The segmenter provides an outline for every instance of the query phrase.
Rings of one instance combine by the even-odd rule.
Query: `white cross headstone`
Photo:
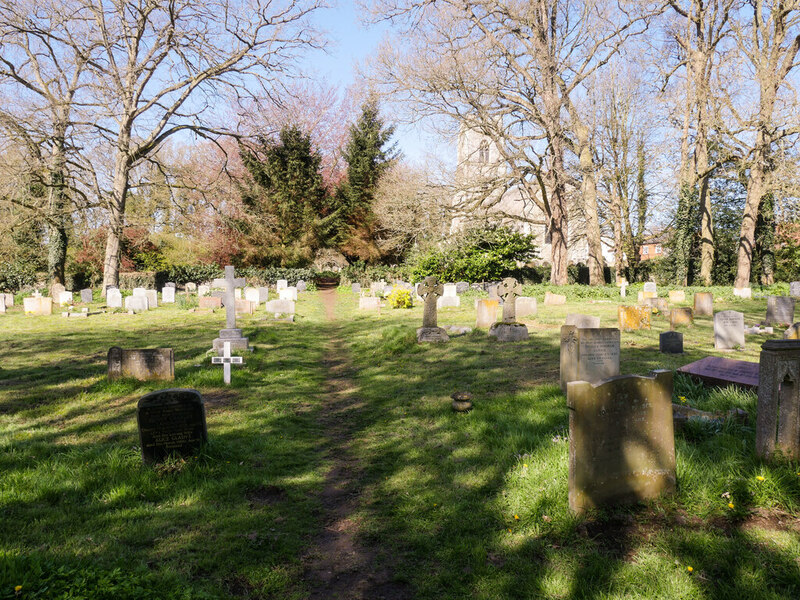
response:
[[[243,364],[243,358],[240,356],[231,356],[231,346],[230,342],[224,342],[223,349],[223,356],[212,356],[212,364],[222,364],[223,366],[224,383],[229,386],[231,382],[231,364]]]

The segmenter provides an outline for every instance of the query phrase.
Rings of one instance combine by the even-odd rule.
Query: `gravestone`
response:
[[[643,291],[647,293],[657,294],[657,286],[655,282],[645,282],[643,287]],[[655,297],[657,296],[653,296],[651,297]]]
[[[242,294],[242,289],[238,287],[234,289],[234,301],[241,300],[243,299]]]
[[[800,340],[800,323],[795,323],[785,330],[783,335],[783,339],[792,340]]]
[[[623,331],[632,331],[644,329],[650,330],[650,324],[651,310],[649,307],[626,305],[620,305],[618,308],[619,329]]]
[[[800,298],[800,281],[794,281],[790,283],[790,291],[789,293],[791,297],[796,298]]]
[[[376,296],[363,296],[359,298],[359,309],[370,310],[375,310],[380,311],[381,305],[381,299]]]
[[[0,294],[0,313],[6,313],[5,295],[1,294]]]
[[[567,383],[571,381],[586,381],[594,383],[619,375],[620,371],[620,330],[615,328],[583,328],[573,325],[563,325],[561,329],[560,360],[560,381],[562,390],[566,393],[567,389]]]
[[[538,311],[536,298],[520,296],[516,298],[516,311],[517,317],[536,316]]]
[[[663,315],[667,314],[669,310],[668,301],[666,298],[650,298],[645,300],[645,304],[651,308],[651,310],[654,310]]]
[[[276,300],[267,301],[265,307],[267,313],[271,313],[275,315],[290,314],[295,314],[296,308],[295,301],[287,300],[276,299]]]
[[[171,454],[190,457],[200,447],[207,442],[207,430],[204,400],[198,391],[190,389],[173,388],[151,392],[140,399],[137,405],[137,424],[143,461],[148,464],[156,463],[165,459]]]
[[[376,282],[371,282],[370,287],[370,291],[374,294],[381,294],[387,283],[383,280]]]
[[[567,385],[567,404],[569,409],[569,508],[577,513],[598,507],[638,502],[674,492],[676,485],[676,469],[672,406],[673,376],[671,371],[653,371],[650,376],[620,376],[595,384],[583,381],[572,382]]]
[[[670,312],[670,326],[673,330],[679,326],[693,326],[693,312],[692,308],[686,307],[680,307],[678,308],[673,308]]]
[[[422,327],[418,328],[416,333],[418,342],[445,342],[449,341],[449,336],[443,328],[437,326],[437,300],[443,293],[443,285],[439,283],[436,277],[430,276],[425,278],[424,282],[418,286],[417,293],[424,299],[423,320]]]
[[[279,291],[279,299],[297,301],[298,295],[297,288],[293,286],[289,287],[285,287]]]
[[[243,360],[241,356],[231,356],[231,350],[229,341],[223,344],[223,352],[222,356],[216,356],[212,357],[212,364],[223,364],[223,380],[226,385],[230,385],[231,379],[231,364],[243,364]]]
[[[443,292],[442,296],[447,297],[453,297],[457,296],[457,288],[456,284],[452,283],[443,284]]]
[[[768,340],[762,346],[760,357],[760,384],[758,390],[756,441],[756,451],[759,456],[766,459],[779,458],[794,460],[800,459],[800,340]]]
[[[108,380],[113,380],[121,378],[132,378],[142,381],[160,380],[169,381],[174,380],[174,356],[173,349],[169,348],[143,349],[123,349],[119,347],[113,347],[108,350],[107,359]]]
[[[284,279],[280,279],[276,281],[276,291],[279,292],[283,289],[287,288],[288,286],[288,280]]]
[[[73,305],[73,293],[70,291],[61,291],[57,297],[57,301],[60,306],[69,305]]]
[[[638,302],[641,303],[645,302],[647,300],[657,298],[657,292],[651,291],[640,291],[638,294]]]
[[[458,282],[454,285],[456,285],[456,291],[458,294],[462,294],[470,289],[470,283],[466,282],[461,281],[463,282]]]
[[[5,303],[6,307],[10,307],[14,306],[14,294],[10,293],[5,293],[1,295],[3,295],[5,299]]]
[[[694,316],[713,316],[713,294],[709,292],[696,292],[693,299],[694,303]]]
[[[476,322],[476,328],[485,328],[487,329],[497,322],[497,314],[499,306],[498,300],[486,299],[485,298],[476,300],[477,317]]]
[[[707,356],[702,359],[678,368],[678,372],[697,378],[706,385],[712,387],[723,387],[734,385],[746,389],[758,388],[759,382],[759,364],[752,362],[713,356]]]
[[[175,293],[176,289],[173,284],[173,286],[166,286],[162,288],[162,302],[166,304],[168,303],[170,304],[175,303]]]
[[[669,302],[674,303],[685,302],[686,298],[684,290],[671,290],[668,292]]]
[[[486,290],[490,299],[494,299],[499,300],[498,289],[498,283],[487,283],[486,286]]]
[[[122,308],[123,304],[122,296],[121,291],[117,288],[108,288],[106,292],[106,306],[109,308]]]
[[[231,349],[245,351],[249,350],[248,339],[242,336],[242,330],[236,327],[236,320],[235,289],[246,285],[244,278],[235,278],[235,270],[233,266],[225,266],[224,270],[225,276],[224,281],[226,288],[224,302],[226,313],[226,328],[220,330],[218,338],[214,339],[213,344],[213,349],[219,356],[223,351],[225,342],[230,342]]]
[[[149,290],[145,290],[145,296],[148,301],[148,308],[151,309],[158,307],[158,295],[156,290],[152,290],[148,289]]]
[[[149,310],[149,302],[147,296],[129,296],[124,298],[124,306],[126,310],[136,312],[143,312]]]
[[[566,304],[566,295],[555,294],[548,292],[545,293],[544,304],[546,306],[557,306]]]
[[[146,297],[147,289],[142,287],[136,287],[132,289],[132,295],[135,296],[140,297],[138,296]]]
[[[490,328],[488,334],[496,339],[500,342],[513,342],[529,339],[529,335],[526,325],[516,322],[516,297],[522,294],[522,287],[515,278],[509,277],[503,279],[497,288],[498,295],[503,301],[503,309],[502,322],[494,323]]]
[[[269,301],[269,288],[265,286],[259,286],[258,289],[258,300],[259,304]]]
[[[733,293],[734,297],[738,297],[744,299],[752,299],[752,289],[748,287],[744,288],[734,288]]]
[[[782,296],[767,296],[766,325],[788,325],[794,322],[794,317],[795,299],[790,297]]]
[[[213,296],[202,296],[198,298],[198,308],[205,309],[215,309],[222,308],[222,298]]]
[[[623,282],[620,286],[620,295],[621,299],[626,297],[627,288],[628,284]]]
[[[238,299],[234,301],[235,303],[235,310],[236,314],[253,314],[258,304],[244,299]]]
[[[202,284],[197,286],[197,291],[198,297],[204,297],[209,295],[210,291],[210,286],[208,285]]]
[[[743,313],[731,310],[718,312],[714,316],[714,345],[715,349],[731,349],[742,348],[745,346],[744,323],[744,317]]]
[[[259,289],[252,287],[246,287],[244,290],[244,299],[257,305],[261,303]]]
[[[192,282],[189,282],[185,283],[185,291],[188,292],[196,292],[198,287],[196,283]]]
[[[674,354],[683,354],[683,334],[676,331],[667,331],[659,334],[659,350],[661,353]]]
[[[437,308],[442,309],[440,308],[460,307],[460,297],[456,295],[452,295],[450,296],[442,296],[437,299]]]
[[[166,282],[165,283],[163,287],[170,287],[175,288],[177,287],[175,282],[168,282],[170,281]]]
[[[93,300],[93,294],[92,289],[87,288],[80,290],[81,303],[91,303]]]
[[[295,286],[298,292],[305,292],[307,289],[307,285],[305,281],[303,280],[298,280]]]
[[[361,287],[360,283],[352,283],[351,285],[351,289],[352,293],[356,294],[360,294],[361,292]]]
[[[34,296],[34,297],[23,298],[23,309],[25,314],[37,316],[52,315],[52,309],[53,301],[51,297]]]
[[[60,294],[66,291],[65,286],[59,283],[52,283],[49,289],[49,293],[54,303],[59,303]]]
[[[600,328],[600,317],[574,313],[566,314],[565,325],[568,326],[574,326],[580,329],[589,328]]]

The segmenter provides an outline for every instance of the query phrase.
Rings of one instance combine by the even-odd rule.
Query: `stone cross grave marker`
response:
[[[694,307],[694,316],[713,316],[713,294],[709,292],[696,292],[693,297]]]
[[[230,342],[226,341],[223,345],[223,356],[216,356],[212,357],[212,364],[222,364],[223,366],[224,383],[229,386],[231,382],[231,364],[243,364],[243,358],[240,356],[231,356],[231,347]]]
[[[417,336],[418,342],[439,342],[448,341],[449,337],[443,328],[438,327],[437,320],[437,299],[444,294],[443,285],[439,283],[437,278],[433,276],[428,276],[417,288],[417,294],[424,299],[423,318],[423,322],[422,327],[417,330]]]
[[[224,303],[226,314],[226,328],[221,330],[218,338],[213,341],[213,349],[219,353],[223,351],[223,345],[225,341],[230,342],[232,348],[248,350],[248,340],[242,336],[241,330],[236,328],[236,312],[235,289],[246,285],[245,278],[235,278],[235,270],[233,266],[225,266],[224,270],[225,274],[225,278],[221,280],[217,279],[214,280],[214,285],[223,284],[225,288]]]
[[[173,388],[151,392],[140,399],[137,406],[137,424],[143,461],[148,464],[159,462],[173,453],[183,456],[189,456],[207,441],[207,430],[204,400],[198,391],[190,389]]]
[[[758,455],[764,458],[782,458],[794,460],[800,459],[800,341],[792,340],[768,340],[763,344],[760,356],[756,438],[756,450]]]
[[[515,278],[508,277],[503,279],[497,287],[499,297],[503,299],[503,323],[514,323],[516,320],[516,298],[522,295],[522,287]]]
[[[636,502],[674,492],[676,484],[676,469],[672,405],[673,377],[672,371],[662,370],[645,377],[632,375],[615,377],[595,385],[584,381],[569,382],[567,386],[567,405],[569,409],[569,508],[578,513],[597,507]]]
[[[714,316],[714,333],[715,349],[734,349],[745,346],[744,323],[744,317],[743,313],[731,310],[718,312]]]
[[[779,324],[788,325],[794,322],[795,299],[790,297],[782,296],[768,296],[767,301],[766,324],[769,325]]]
[[[582,328],[576,325],[563,325],[561,329],[560,362],[560,381],[562,389],[566,393],[568,381],[587,381],[593,384],[620,374],[620,330],[615,328]]]

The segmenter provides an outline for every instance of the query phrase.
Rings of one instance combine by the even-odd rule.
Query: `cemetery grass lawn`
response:
[[[332,461],[320,419],[327,394],[326,354],[333,338],[344,348],[359,408],[351,418],[347,451],[358,463],[361,491],[353,521],[359,525],[359,543],[375,551],[376,569],[388,569],[413,597],[426,599],[585,598],[800,598],[800,464],[762,465],[754,456],[755,394],[730,390],[710,392],[678,379],[675,396],[705,410],[746,409],[751,425],[693,426],[676,435],[678,494],[646,505],[577,518],[567,510],[568,413],[558,383],[559,327],[568,311],[599,315],[603,326],[616,326],[616,303],[571,299],[565,307],[539,306],[539,317],[526,319],[532,340],[499,345],[479,330],[440,345],[417,345],[414,332],[421,322],[421,308],[359,312],[355,296],[339,288],[335,322],[328,323],[316,293],[302,294],[295,325],[264,321],[263,312],[239,322],[257,350],[233,371],[233,387],[223,387],[221,371],[205,353],[225,317],[164,308],[140,316],[109,315],[78,319],[22,317],[17,306],[3,318],[0,353],[0,598],[305,598],[310,590],[301,560],[324,524],[320,493]],[[172,386],[198,388],[207,400],[209,445],[195,457],[152,468],[141,465],[135,421],[135,401],[150,390]],[[744,351],[714,352],[712,318],[699,318],[685,333],[683,357],[658,354],[658,335],[669,323],[656,315],[651,332],[621,333],[621,371],[643,375],[655,368],[673,368],[711,354],[756,361],[763,336],[748,336]],[[175,383],[106,382],[105,354],[111,346],[175,348]],[[438,323],[474,326],[473,291],[462,296],[462,308],[441,310]],[[766,300],[717,302],[714,310],[743,310],[747,326],[763,318]],[[473,392],[476,408],[466,415],[451,412],[449,395],[462,389]]]

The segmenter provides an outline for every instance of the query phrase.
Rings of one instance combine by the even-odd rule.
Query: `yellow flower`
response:
[[[728,507],[731,509],[735,508],[734,507],[734,502],[733,504],[732,502],[728,504]]]
[[[755,478],[759,481],[764,481],[765,479],[765,477],[760,475]]]
[[[512,533],[512,531],[509,527],[508,532],[511,533]]]
[[[436,507],[437,505],[437,503],[434,503],[433,506]]]
[[[523,468],[527,468],[528,466],[527,464],[523,464]]]
[[[687,566],[687,571],[690,573],[694,572],[693,571],[693,567],[689,566]]]
[[[514,518],[515,520],[519,520],[519,516],[516,514],[515,513]]]

